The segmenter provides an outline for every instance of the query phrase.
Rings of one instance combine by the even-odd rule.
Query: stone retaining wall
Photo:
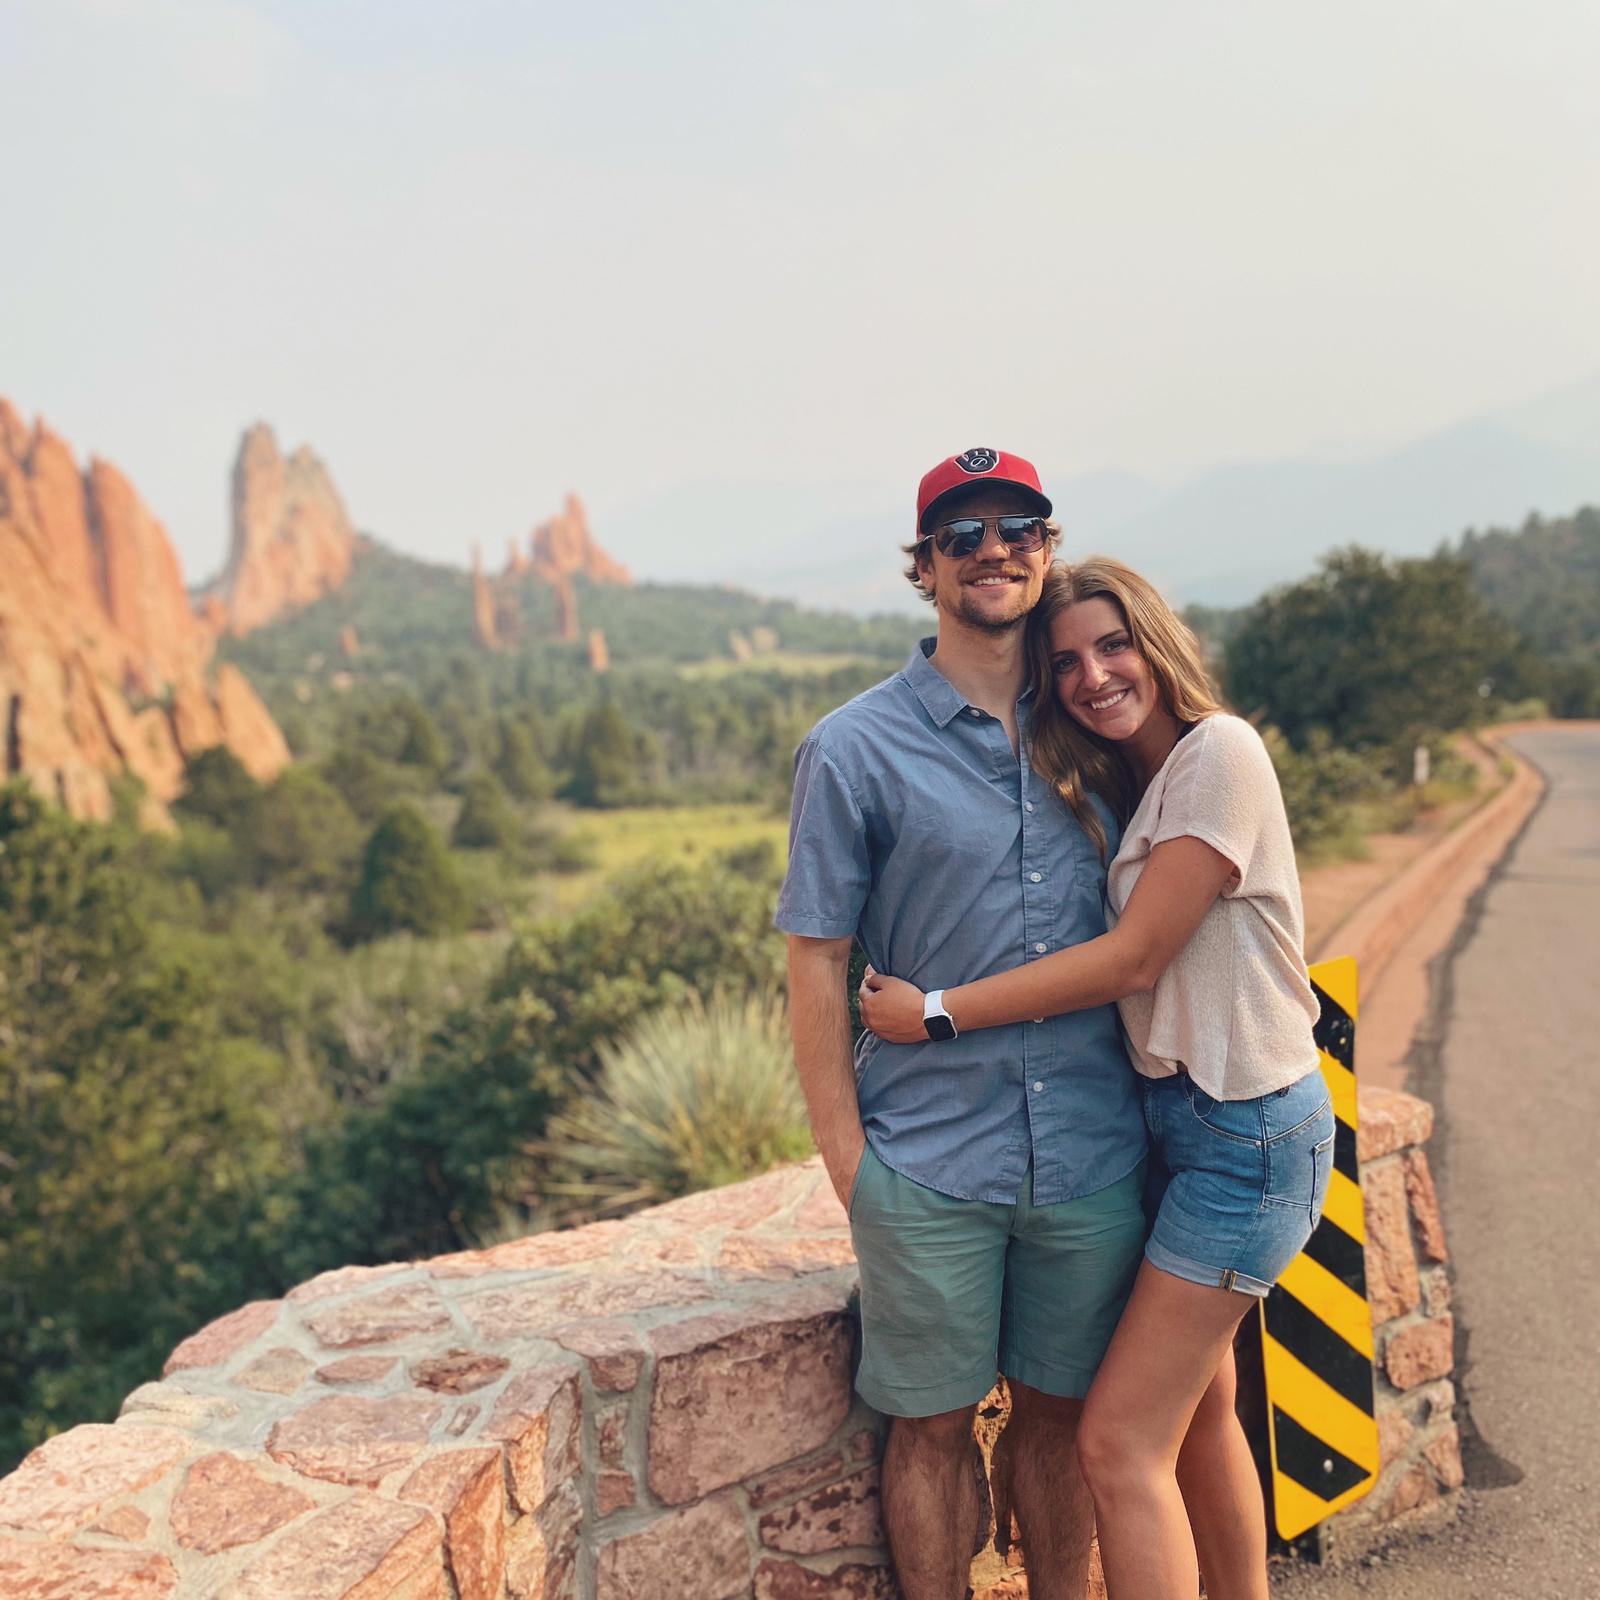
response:
[[[161,1378],[130,1394],[115,1425],[83,1425],[46,1442],[0,1485],[0,1592],[10,1600],[453,1600],[890,1600],[895,1593],[879,1526],[877,1467],[885,1424],[852,1395],[854,1266],[844,1214],[816,1161],[616,1221],[410,1264],[342,1269],[220,1318],[175,1349]],[[1386,1471],[1375,1495],[1338,1521],[1370,1525],[1416,1513],[1460,1485],[1445,1247],[1424,1152],[1432,1111],[1405,1094],[1364,1094],[1360,1126]],[[979,1590],[989,1600],[1027,1594],[1016,1569]]]

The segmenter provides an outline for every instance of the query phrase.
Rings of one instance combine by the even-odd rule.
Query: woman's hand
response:
[[[887,1042],[906,1044],[924,1041],[928,1038],[923,1019],[924,993],[909,982],[880,974],[869,965],[859,990],[860,1012],[863,1023],[877,1036]]]

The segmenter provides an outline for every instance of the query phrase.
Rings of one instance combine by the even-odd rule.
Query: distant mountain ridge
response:
[[[1470,527],[1519,525],[1531,511],[1555,517],[1600,500],[1600,374],[1520,406],[1471,418],[1387,450],[1354,457],[1256,460],[1219,465],[1168,486],[1127,473],[1043,473],[1064,530],[1064,554],[1112,553],[1147,572],[1178,601],[1237,606],[1272,586],[1307,574],[1328,549],[1355,541],[1397,555],[1426,553]],[[911,536],[911,495],[857,481],[835,484],[687,486],[616,517],[620,547],[653,576],[691,581],[711,573],[756,591],[787,595],[802,604],[865,611],[917,609],[917,597],[898,575],[894,546]],[[670,567],[656,552],[674,551]]]

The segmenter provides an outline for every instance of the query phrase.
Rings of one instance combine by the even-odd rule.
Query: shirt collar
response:
[[[937,636],[931,636],[921,640],[912,653],[903,673],[930,718],[938,728],[943,729],[969,704],[930,659],[937,645]],[[1020,706],[1030,699],[1033,689],[1030,683],[1017,698]]]

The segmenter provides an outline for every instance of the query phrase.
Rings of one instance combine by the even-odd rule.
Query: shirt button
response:
[[[1037,1017],[1032,1021],[1036,1024],[1042,1024],[1046,1019],[1042,1017]]]
[[[1030,813],[1035,810],[1035,806],[1033,802],[1029,801],[1025,803],[1025,810]]]
[[[982,716],[982,711],[978,708],[971,708],[970,715],[975,718],[978,718]]]
[[[1036,871],[1029,874],[1030,881],[1034,883],[1038,883],[1042,881],[1042,874]]]
[[[1044,1087],[1042,1081],[1035,1081],[1032,1087],[1035,1093],[1042,1092]]]
[[[1036,943],[1034,947],[1036,953],[1045,953],[1047,946],[1043,943]]]

